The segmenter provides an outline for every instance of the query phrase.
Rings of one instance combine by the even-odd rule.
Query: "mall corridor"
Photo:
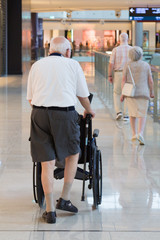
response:
[[[31,109],[26,99],[26,87],[28,72],[27,68],[24,69],[24,75],[10,76],[0,78],[0,109],[1,113],[0,118],[0,194],[0,240],[67,240],[129,240],[160,240],[160,175],[160,124],[154,123],[152,118],[148,115],[145,133],[146,146],[140,146],[138,142],[132,142],[131,137],[130,124],[122,121],[115,121],[112,103],[108,107],[97,92],[97,84],[95,87],[95,73],[93,63],[83,63],[82,66],[85,73],[90,91],[95,95],[92,104],[93,108],[96,112],[96,117],[93,121],[94,128],[98,128],[100,132],[97,142],[99,148],[102,152],[103,170],[103,194],[102,203],[97,210],[92,210],[93,196],[92,192],[88,189],[86,183],[86,201],[82,203],[81,198],[82,182],[75,179],[72,191],[72,201],[78,207],[79,211],[78,215],[73,215],[57,210],[57,224],[46,224],[41,217],[43,211],[34,201],[32,190],[32,163],[30,155],[29,143],[28,139],[30,134],[30,117]],[[55,180],[55,200],[59,198],[63,180]],[[83,110],[77,104],[77,109],[81,114]]]

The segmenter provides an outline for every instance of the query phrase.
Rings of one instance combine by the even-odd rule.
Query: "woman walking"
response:
[[[125,83],[125,82],[130,83],[132,83],[131,74],[133,78],[136,86],[134,97],[129,97],[121,95],[121,101],[123,101],[125,97],[127,103],[130,120],[130,123],[132,131],[132,140],[134,140],[138,139],[141,145],[144,145],[145,143],[143,135],[144,130],[145,126],[148,107],[150,97],[152,98],[154,97],[153,88],[153,81],[151,71],[151,69],[148,63],[143,61],[142,59],[143,53],[142,49],[139,47],[135,46],[129,51],[129,55],[130,61],[129,63],[125,65],[123,72],[122,89]],[[137,118],[138,120],[138,129],[137,126]]]

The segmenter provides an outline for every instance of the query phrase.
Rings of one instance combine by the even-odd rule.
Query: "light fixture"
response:
[[[119,11],[115,11],[115,15],[118,19],[121,15],[121,10],[117,10]]]
[[[50,19],[54,19],[55,17],[54,16],[50,16]]]
[[[66,23],[65,19],[62,19],[61,22],[61,24],[65,25]]]
[[[67,14],[67,18],[70,19],[71,19],[72,15],[72,11],[68,11]]]
[[[104,25],[104,23],[105,23],[103,19],[101,19],[100,22],[100,24]]]

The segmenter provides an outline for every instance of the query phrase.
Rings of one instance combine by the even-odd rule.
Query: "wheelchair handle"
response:
[[[86,123],[87,123],[91,120],[92,116],[91,114],[87,114],[86,117]]]

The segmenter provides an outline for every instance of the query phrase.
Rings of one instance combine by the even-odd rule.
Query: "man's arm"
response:
[[[95,116],[95,112],[92,110],[91,105],[89,101],[88,97],[81,97],[77,96],[81,104],[85,109],[84,114],[84,118],[85,118],[87,114],[91,114],[94,119]]]
[[[110,83],[113,83],[113,79],[112,75],[114,64],[110,63],[109,62],[108,71],[108,79]]]
[[[151,75],[148,77],[148,81],[150,92],[150,97],[153,98],[154,98],[154,85],[152,76]]]

